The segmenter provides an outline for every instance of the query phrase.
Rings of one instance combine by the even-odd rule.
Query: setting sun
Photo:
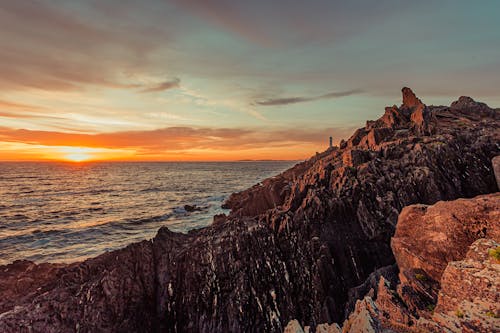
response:
[[[65,156],[66,159],[72,161],[77,162],[81,162],[89,159],[91,157],[87,154],[81,153],[76,153],[74,154],[70,154]]]
[[[64,148],[62,152],[65,154],[62,157],[63,159],[74,162],[79,162],[86,161],[92,159],[91,151],[92,149],[80,147],[66,147],[68,148]]]

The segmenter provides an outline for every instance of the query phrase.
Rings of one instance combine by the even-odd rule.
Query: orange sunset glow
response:
[[[224,161],[246,159],[273,159],[296,160],[303,158],[312,152],[324,150],[324,140],[332,130],[327,129],[317,133],[302,130],[266,131],[261,132],[249,130],[217,129],[196,129],[184,127],[178,127],[148,131],[137,131],[91,134],[55,132],[49,131],[0,129],[0,137],[3,141],[0,145],[3,160],[55,160],[79,162],[88,161],[114,160],[121,161]]]
[[[438,20],[430,16],[425,4],[380,3],[361,20],[349,20],[344,17],[360,17],[356,5],[342,7],[338,2],[305,5],[297,3],[279,9],[279,18],[255,13],[273,11],[275,5],[265,2],[247,2],[161,1],[139,2],[125,5],[117,1],[102,3],[98,1],[3,1],[0,6],[0,27],[2,42],[0,53],[0,160],[42,160],[93,161],[100,160],[141,161],[205,161],[259,159],[303,159],[328,147],[330,135],[335,145],[370,119],[378,119],[388,101],[398,100],[398,88],[408,84],[427,97],[428,103],[438,105],[446,104],[464,91],[492,105],[500,104],[497,88],[499,84],[496,29],[490,26],[497,18],[483,19],[489,12],[467,10],[467,14],[485,26],[471,29],[470,24],[437,28],[449,47],[444,49],[428,39],[429,33],[411,27],[414,17],[428,17],[429,25],[439,22],[454,22],[445,6],[433,14],[445,18]],[[464,39],[476,43],[461,54]],[[434,57],[421,57],[422,48]],[[464,76],[475,84],[462,85]],[[373,28],[380,20],[384,25]]]

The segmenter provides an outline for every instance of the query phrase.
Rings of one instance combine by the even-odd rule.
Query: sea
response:
[[[160,227],[165,226],[174,231],[184,232],[212,224],[212,215],[229,212],[220,206],[231,193],[243,190],[294,165],[291,161],[252,161],[246,162],[100,162],[74,163],[40,162],[0,162],[0,266],[23,259],[39,262],[75,262],[126,246],[131,243],[153,238]],[[198,210],[185,209],[185,205],[195,206]]]

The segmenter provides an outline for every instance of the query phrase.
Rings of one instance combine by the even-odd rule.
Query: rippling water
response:
[[[244,189],[293,165],[293,162],[225,162],[221,163],[85,163],[81,164],[63,163],[0,163],[0,266],[18,259],[27,259],[35,261],[68,262],[79,260],[125,246],[130,243],[153,237],[158,229],[164,225],[175,231],[184,231],[205,226],[211,223],[213,215],[225,211],[219,208],[224,199],[233,192]],[[186,212],[182,207],[187,204],[202,207],[202,211]]]

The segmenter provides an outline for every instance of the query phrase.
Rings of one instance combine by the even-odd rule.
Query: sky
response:
[[[468,95],[493,107],[500,107],[500,2],[449,0],[398,1],[394,0],[360,1],[319,0],[315,1],[157,0],[136,1],[124,0],[60,0],[20,1],[0,0],[0,160],[103,160],[207,161],[253,159],[304,159],[327,148],[330,135],[336,143],[369,120],[379,118],[386,105],[401,104],[401,88],[409,85],[426,104],[448,105],[462,95]]]

